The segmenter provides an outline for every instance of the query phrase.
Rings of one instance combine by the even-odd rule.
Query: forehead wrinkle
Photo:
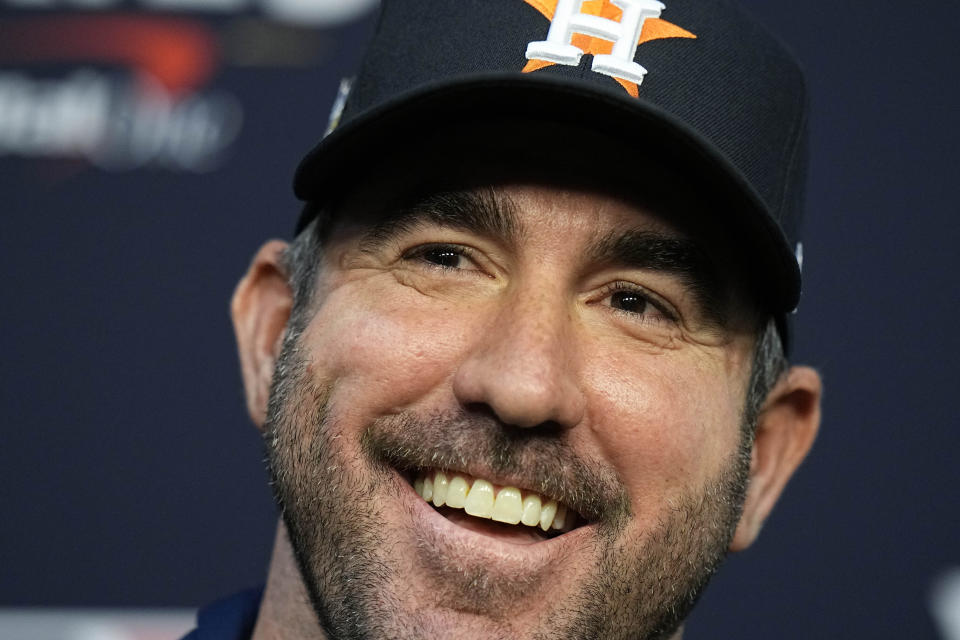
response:
[[[523,238],[523,226],[518,216],[516,204],[509,196],[492,188],[435,192],[409,199],[404,203],[387,208],[387,213],[365,233],[361,240],[361,250],[371,250],[423,224],[430,224],[459,230],[503,241],[511,247],[517,247]]]
[[[644,229],[632,229],[627,231],[611,231],[592,241],[585,254],[595,263],[611,264],[627,268],[662,272],[676,277],[696,302],[698,312],[707,320],[721,327],[726,323],[721,284],[717,272],[706,252],[693,240],[672,234]]]

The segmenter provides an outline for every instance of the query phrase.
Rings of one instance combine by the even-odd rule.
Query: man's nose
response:
[[[477,336],[470,351],[456,372],[453,384],[454,393],[464,407],[485,405],[504,423],[520,427],[532,427],[548,424],[568,429],[582,421],[585,409],[585,397],[578,383],[576,343],[568,305],[542,292],[538,295],[529,295],[519,291],[505,301],[483,335]]]

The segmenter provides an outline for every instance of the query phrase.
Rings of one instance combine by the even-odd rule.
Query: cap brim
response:
[[[293,180],[297,197],[320,206],[308,208],[296,227],[298,234],[310,220],[308,211],[316,211],[376,157],[402,140],[413,141],[443,123],[463,123],[499,118],[550,122],[606,134],[629,145],[635,142],[644,153],[683,169],[684,173],[703,181],[726,205],[717,209],[727,220],[741,244],[763,268],[755,272],[771,312],[782,313],[795,309],[800,296],[800,271],[792,249],[765,204],[743,175],[710,143],[683,122],[658,107],[629,96],[598,90],[595,84],[540,73],[473,75],[420,87],[354,117],[323,139],[302,161]]]

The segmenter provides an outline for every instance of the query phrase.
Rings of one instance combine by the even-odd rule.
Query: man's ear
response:
[[[739,551],[748,547],[756,538],[789,479],[809,451],[819,428],[822,384],[819,374],[810,367],[792,367],[778,382],[770,393],[759,415],[751,460],[749,484],[741,518],[730,547],[731,551]]]
[[[258,428],[262,428],[265,420],[273,372],[292,307],[293,298],[286,274],[282,266],[281,257],[288,244],[278,240],[271,240],[262,246],[254,257],[248,271],[236,287],[231,304],[231,314],[238,346],[242,375],[250,417]]]

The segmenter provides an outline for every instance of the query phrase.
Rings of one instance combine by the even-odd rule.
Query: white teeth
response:
[[[490,518],[492,514],[494,503],[494,496],[493,485],[486,480],[476,479],[473,484],[467,496],[464,506],[464,510],[471,515],[484,518]]]
[[[541,511],[539,525],[543,531],[547,531],[551,526],[557,511],[557,505],[556,501],[551,499],[541,507]]]
[[[554,529],[560,530],[564,528],[567,510],[565,506],[561,504],[559,504],[551,526]],[[426,484],[425,489],[426,491]]]
[[[431,477],[427,476],[424,480],[422,496],[424,500],[429,502],[433,496],[433,481]]]
[[[539,524],[541,511],[541,500],[539,495],[533,493],[529,493],[524,497],[523,501],[521,522],[525,525],[530,526],[536,526]]]
[[[506,487],[498,491],[491,516],[493,520],[510,524],[517,524],[521,521],[522,509],[521,491],[513,487]]]
[[[445,504],[449,486],[449,480],[444,472],[438,471],[434,477],[433,492],[433,502],[434,506],[439,507]]]
[[[441,471],[431,471],[419,475],[414,482],[414,489],[423,499],[437,507],[444,506],[463,509],[470,515],[509,524],[521,524],[532,527],[538,526],[545,532],[551,530],[564,531],[573,528],[577,517],[566,506],[551,499],[546,499],[534,492],[524,491],[514,487],[497,488],[489,481],[460,474],[451,474]]]
[[[446,505],[455,508],[463,508],[466,501],[467,495],[469,488],[465,479],[461,476],[455,474],[450,481],[446,498]]]

